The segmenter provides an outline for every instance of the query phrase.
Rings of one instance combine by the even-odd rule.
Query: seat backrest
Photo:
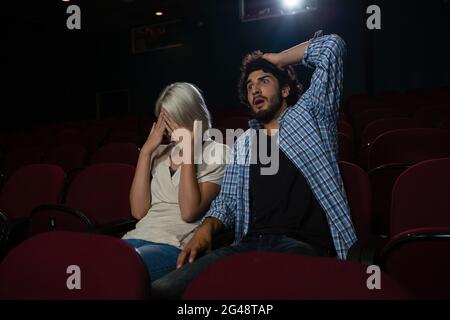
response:
[[[337,137],[338,139],[338,156],[340,161],[344,161],[353,162],[355,158],[354,147],[354,142],[351,137],[350,137],[345,134],[339,132]]]
[[[72,170],[83,167],[87,159],[87,150],[82,145],[74,144],[64,144],[54,148],[50,151],[44,156],[43,163],[49,163],[58,165],[62,167],[66,173]]]
[[[245,131],[249,128],[248,122],[249,120],[250,119],[246,116],[238,116],[234,115],[236,116],[228,116],[219,118],[214,121],[213,126],[214,127],[216,127],[220,129],[241,129]]]
[[[10,175],[18,169],[24,166],[32,164],[36,164],[41,162],[42,154],[40,148],[36,147],[18,147],[20,148],[15,148],[8,151],[5,156],[2,167],[2,171],[9,175]]]
[[[266,252],[251,252],[249,253],[236,254],[222,259],[212,264],[193,280],[184,293],[183,299],[190,300],[267,300],[303,300],[349,300],[384,299],[405,299],[409,297],[407,293],[385,274],[380,273],[381,281],[381,290],[370,290],[367,285],[368,280],[367,267],[356,262],[340,260],[333,258],[314,257],[295,254],[289,254]]]
[[[146,299],[149,295],[150,282],[144,264],[134,249],[121,239],[95,234],[60,231],[55,231],[37,235],[26,240],[10,251],[0,266],[0,299],[60,299],[69,300],[126,299]]]
[[[450,228],[421,228],[417,229],[410,229],[398,234],[388,242],[381,254],[380,265],[384,271],[397,281],[403,287],[413,294],[415,298],[422,299],[450,299],[450,275],[448,271],[450,270]]]
[[[404,113],[400,109],[388,108],[376,108],[372,109],[368,109],[361,112],[355,116],[354,121],[354,125],[357,133],[359,137],[367,125],[374,121],[381,119],[400,117],[404,117]]]
[[[339,164],[341,176],[342,177],[347,197],[350,208],[352,221],[356,230],[357,235],[359,240],[367,239],[372,235],[373,231],[372,224],[373,226],[372,205],[372,198],[369,180],[367,173],[361,168],[354,164],[340,160]]]
[[[450,116],[450,106],[442,104],[444,105],[435,105],[423,107],[417,110],[414,115],[414,119],[421,122],[422,124],[434,127],[438,127],[439,123],[443,117]]]
[[[60,130],[56,135],[56,142],[58,145],[65,144],[82,144],[82,142],[81,135],[79,130],[75,128],[65,127]]]
[[[390,235],[392,237],[399,233],[409,229],[428,227],[450,227],[450,158],[444,158],[425,161],[412,166],[401,174],[394,185],[392,193],[391,218],[391,226]]]
[[[388,237],[390,228],[390,218],[392,194],[392,190],[395,183],[400,174],[410,167],[409,165],[402,165],[392,164],[378,167],[372,170],[368,173],[369,177],[372,194],[373,213],[375,234],[382,235]]]
[[[362,133],[361,140],[361,145],[371,144],[379,135],[388,131],[400,129],[415,128],[422,127],[419,121],[409,118],[389,118],[387,119],[380,119],[370,123],[364,129]]]
[[[139,155],[139,151],[134,143],[110,143],[103,146],[96,151],[91,158],[91,164],[108,163],[122,163],[134,166],[136,166]]]
[[[129,193],[134,176],[135,168],[131,165],[116,163],[94,164],[86,168],[75,177],[70,186],[67,194],[65,204],[75,209],[82,211],[88,218],[92,220],[100,226],[107,224],[125,220],[131,218],[131,211],[129,201]]]
[[[119,118],[117,122],[113,128],[111,129],[115,132],[119,132],[123,131],[128,132],[138,132],[139,126],[139,120],[136,116],[132,115],[123,118]]]
[[[4,212],[10,219],[17,219],[27,217],[33,208],[39,205],[50,203],[58,203],[64,187],[65,173],[61,167],[55,165],[45,164],[36,164],[23,167],[17,170],[7,181],[0,194],[0,211]]]
[[[0,212],[0,262],[1,262],[6,252],[9,235],[10,228],[9,224],[9,220],[7,216]]]
[[[346,135],[352,139],[353,141],[354,134],[354,130],[350,123],[348,121],[344,120],[339,120],[338,123],[338,132]]]
[[[369,151],[369,170],[385,164],[394,163],[402,163],[413,164],[425,160],[446,157],[450,157],[450,133],[445,130],[425,128],[416,128],[414,129],[402,129],[389,131],[379,136],[373,143]]]

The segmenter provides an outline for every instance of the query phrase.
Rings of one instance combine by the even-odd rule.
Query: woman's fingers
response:
[[[180,128],[180,126],[178,124],[167,112],[163,111],[164,113],[164,118],[168,125],[171,129],[173,131],[178,128]]]
[[[165,128],[170,136],[171,135],[172,135],[173,130],[168,124],[166,120],[164,123],[165,124]]]
[[[161,125],[162,119],[161,113],[158,117],[156,124],[156,127],[158,130]]]
[[[157,123],[153,122],[152,127],[150,133],[151,134],[154,132],[156,124]]]
[[[169,134],[171,135],[173,132],[174,131],[177,129],[172,126],[174,125],[172,125],[167,121],[165,121],[166,128]]]

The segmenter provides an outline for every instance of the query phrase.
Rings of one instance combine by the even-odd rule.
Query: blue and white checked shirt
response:
[[[304,93],[296,104],[285,111],[278,120],[280,124],[279,135],[279,147],[301,172],[308,182],[310,187],[326,214],[331,233],[337,254],[340,259],[345,259],[349,248],[357,240],[350,217],[350,212],[338,166],[337,158],[337,131],[336,127],[343,82],[343,57],[345,53],[345,42],[337,35],[323,35],[320,30],[314,36],[304,53],[303,64],[309,67],[315,68],[309,89]],[[241,135],[234,145],[230,161],[227,165],[220,193],[212,203],[210,209],[204,217],[214,217],[222,221],[226,228],[235,227],[235,243],[239,242],[248,231],[250,219],[249,185],[252,133],[253,129],[263,128],[257,120],[253,119],[249,123],[251,128]]]

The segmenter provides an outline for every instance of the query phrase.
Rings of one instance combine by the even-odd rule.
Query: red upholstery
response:
[[[249,118],[246,116],[227,116],[226,117],[222,117],[215,119],[212,126],[220,129],[241,129],[245,131],[249,128],[248,124]]]
[[[74,128],[62,128],[56,135],[56,141],[58,145],[65,144],[81,144],[83,143],[81,135],[79,130]]]
[[[387,273],[417,298],[422,299],[450,299],[450,276],[449,272],[450,268],[450,228],[419,228],[407,230],[393,237],[383,251],[381,257],[383,270]]]
[[[392,189],[396,180],[400,175],[403,172],[410,166],[406,165],[396,165],[392,164],[376,168],[372,170],[368,173],[373,197],[373,212],[375,233],[388,236],[390,227],[390,217]]]
[[[221,142],[226,143],[230,146],[236,141],[230,140],[233,135],[233,131],[238,136],[249,128],[248,122],[249,118],[246,116],[240,115],[242,116],[224,116],[213,119],[212,128],[217,129],[221,131],[223,140]],[[243,131],[236,131],[240,129]],[[230,138],[227,137],[229,134]],[[228,128],[228,133],[227,131]]]
[[[29,147],[33,146],[33,137],[27,134],[25,131],[21,130],[15,130],[10,132],[6,131],[3,135],[4,135],[2,146],[4,150],[8,151],[12,150],[16,148],[20,148]]]
[[[145,299],[149,297],[150,283],[146,269],[138,255],[133,248],[120,239],[100,235],[57,231],[37,235],[28,239],[16,247],[9,253],[0,266],[0,299],[60,299],[69,300],[80,299],[84,300],[111,299]],[[67,282],[72,283],[69,278],[74,275],[74,271],[68,272],[68,267],[74,265],[79,266],[80,283],[81,289],[68,289]]]
[[[12,149],[7,152],[2,166],[2,171],[8,175],[10,175],[15,171],[20,168],[27,165],[41,163],[42,154],[41,150],[37,147],[20,147],[18,148]]]
[[[450,227],[450,158],[430,160],[416,164],[405,171],[398,177],[392,192],[391,223],[391,228],[390,233],[391,237],[408,229],[427,227]]]
[[[139,121],[137,117],[135,116],[126,116],[128,117],[121,118],[119,119],[112,129],[114,133],[115,132],[138,132],[139,125]]]
[[[110,143],[98,149],[93,155],[91,159],[91,164],[108,163],[122,163],[131,165],[136,166],[139,155],[139,152],[135,144],[131,143]]]
[[[448,130],[450,133],[450,116],[449,116],[442,118],[439,122],[437,127],[443,129]]]
[[[131,218],[131,211],[129,201],[129,193],[134,175],[135,168],[129,165],[116,163],[104,163],[90,166],[78,174],[72,182],[69,188],[65,203],[68,206],[81,211],[98,225],[102,225],[125,220]]]
[[[87,158],[87,151],[82,145],[72,144],[65,144],[56,147],[47,153],[44,157],[43,162],[58,165],[63,168],[65,172],[69,172],[72,170],[83,167],[86,162]]]
[[[96,226],[94,222],[81,212],[69,207],[62,205],[54,205],[46,205],[35,208],[31,213],[28,222],[27,235],[29,236],[50,231],[54,231],[58,230],[63,231],[88,232],[97,232]]]
[[[365,110],[381,108],[390,108],[389,102],[381,102],[376,100],[372,97],[365,94],[361,94],[359,95],[354,95],[349,98],[345,106],[345,110],[349,115],[353,119]]]
[[[361,145],[363,146],[369,143],[371,144],[377,137],[383,133],[393,130],[400,129],[414,128],[421,127],[421,125],[419,121],[409,118],[389,118],[387,119],[380,119],[370,123],[365,128],[362,134],[361,139]]]
[[[354,162],[355,157],[354,152],[354,143],[351,137],[347,136],[347,135],[342,133],[338,133],[338,152],[339,160],[342,161]]]
[[[369,238],[372,233],[372,226],[373,222],[372,211],[372,198],[368,176],[366,172],[356,165],[348,162],[340,161],[339,163],[340,171],[344,184],[349,205],[350,206],[352,221],[356,230],[358,239],[361,240]]]
[[[15,172],[9,179],[3,188],[0,194],[0,211],[4,212],[10,219],[15,219],[27,217],[33,208],[39,205],[58,202],[64,186],[65,174],[60,166],[44,164],[37,164],[23,167]]]
[[[187,300],[196,299],[213,300],[217,299],[234,300],[240,300],[249,299],[253,300],[276,299],[290,300],[311,299],[332,300],[379,299],[408,299],[407,293],[385,274],[381,274],[381,290],[369,290],[367,286],[367,280],[369,276],[366,272],[367,267],[355,262],[338,260],[333,258],[311,257],[292,254],[261,252],[253,252],[234,255],[223,259],[209,266],[191,283],[185,292],[183,298]]]
[[[430,159],[446,157],[450,157],[450,133],[446,130],[423,128],[417,128],[413,129],[402,129],[390,131],[383,134],[376,139],[372,145],[369,152],[369,170],[385,164],[394,163],[406,163],[411,164]]]
[[[414,118],[418,121],[425,125],[436,127],[438,126],[441,120],[445,117],[450,117],[450,105],[436,105],[434,106],[427,106],[419,109],[414,113]]]
[[[344,134],[353,140],[354,135],[354,131],[353,128],[349,122],[345,120],[339,120],[338,123],[338,132]]]
[[[109,134],[106,139],[104,143],[106,144],[117,143],[128,143],[133,144],[136,146],[140,145],[139,144],[141,139],[137,131],[114,131]]]
[[[8,217],[1,212],[0,213],[0,262],[1,262],[7,249],[7,246],[9,235],[10,230],[9,221]]]
[[[372,109],[368,109],[360,112],[354,118],[354,125],[356,133],[357,133],[359,137],[367,125],[377,120],[382,119],[398,117],[403,117],[404,113],[399,109],[387,108],[376,108]]]

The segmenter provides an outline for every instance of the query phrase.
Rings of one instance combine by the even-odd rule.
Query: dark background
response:
[[[326,33],[337,33],[346,40],[348,49],[345,76],[345,97],[359,93],[379,94],[384,92],[446,86],[450,85],[450,0],[412,1],[401,0],[389,1],[317,0],[318,10],[314,12],[243,23],[239,20],[239,0],[167,0],[163,1],[137,0],[129,2],[119,0],[63,1],[16,1],[1,5],[2,72],[1,127],[20,126],[96,117],[96,93],[102,91],[129,90],[129,108],[126,95],[110,98],[111,109],[118,113],[150,113],[159,92],[167,84],[177,81],[187,81],[198,85],[203,91],[209,108],[239,106],[236,86],[239,75],[239,65],[244,54],[256,48],[266,52],[277,52],[310,38],[316,30],[322,29]],[[171,20],[176,18],[181,20],[183,47],[133,54],[131,48],[131,28]],[[377,3],[381,8],[382,29],[370,31],[366,29],[366,7]],[[81,30],[66,29],[67,8],[72,3],[81,7]],[[299,67],[300,78],[307,87],[311,71]],[[154,15],[155,10],[163,10],[166,14],[160,18]]]

